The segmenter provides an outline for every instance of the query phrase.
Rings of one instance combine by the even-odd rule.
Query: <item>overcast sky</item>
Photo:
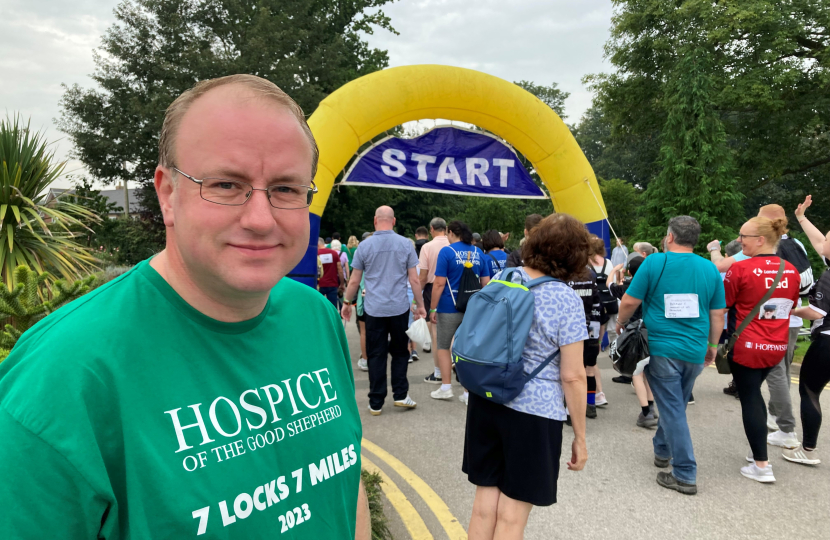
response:
[[[512,81],[527,80],[546,85],[555,82],[572,96],[566,101],[567,122],[574,123],[590,105],[591,95],[581,82],[583,75],[610,70],[603,58],[603,45],[608,37],[612,11],[611,0],[400,0],[383,8],[400,36],[381,30],[367,38],[372,46],[389,50],[390,66],[431,63],[457,66],[479,70]],[[19,113],[31,119],[33,127],[44,129],[50,141],[56,141],[57,155],[65,159],[71,151],[71,144],[56,127],[54,121],[59,115],[59,101],[63,93],[61,84],[91,87],[93,83],[89,76],[94,70],[93,51],[100,43],[100,37],[114,21],[112,12],[117,0],[0,0],[0,107],[8,114]],[[82,172],[81,163],[70,162],[67,172]]]

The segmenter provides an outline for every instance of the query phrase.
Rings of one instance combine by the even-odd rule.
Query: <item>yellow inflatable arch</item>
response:
[[[345,85],[323,100],[308,122],[320,148],[320,160],[315,182],[319,190],[310,209],[312,214],[322,216],[336,177],[363,144],[389,129],[409,121],[440,118],[465,122],[479,126],[503,138],[530,160],[549,191],[556,211],[570,214],[586,223],[602,220],[607,214],[592,168],[567,127],[552,109],[536,97],[513,83],[474,70],[438,65],[418,65],[387,69],[357,79]]]

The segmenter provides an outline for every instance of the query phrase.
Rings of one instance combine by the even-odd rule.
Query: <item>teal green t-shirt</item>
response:
[[[724,286],[719,272],[713,263],[695,254],[670,252],[665,254],[650,255],[639,268],[626,292],[631,296],[643,301],[644,321],[647,329],[650,354],[695,363],[703,363],[708,345],[710,323],[709,310],[726,308]],[[673,297],[679,299],[681,312],[670,310],[670,314],[681,316],[666,318],[666,295],[697,295],[697,317],[687,317],[690,306],[682,304],[691,297]]]
[[[0,369],[0,538],[149,539],[354,538],[360,467],[361,431],[345,334],[337,313],[319,292],[286,278],[276,285],[263,312],[252,320],[223,324],[191,308],[145,260],[125,275],[52,313],[25,334]]]

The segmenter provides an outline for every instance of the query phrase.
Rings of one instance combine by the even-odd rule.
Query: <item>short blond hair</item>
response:
[[[302,109],[289,95],[272,82],[257,76],[245,74],[237,74],[198,82],[195,86],[181,94],[166,110],[159,141],[159,165],[170,168],[175,166],[175,158],[174,147],[177,133],[183,117],[195,101],[211,90],[220,87],[232,84],[239,85],[259,96],[270,100],[286,108],[297,120],[302,130],[309,140],[312,150],[311,179],[316,175],[319,156],[319,151],[313,135],[307,123]]]

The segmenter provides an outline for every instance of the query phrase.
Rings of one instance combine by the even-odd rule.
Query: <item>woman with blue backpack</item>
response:
[[[470,389],[462,469],[477,488],[468,534],[470,539],[521,538],[532,506],[547,506],[555,504],[567,402],[572,418],[574,437],[568,469],[581,471],[587,460],[585,436],[587,389],[586,373],[583,364],[583,343],[588,337],[582,300],[566,282],[583,272],[588,262],[589,234],[581,222],[565,214],[554,214],[544,219],[530,234],[522,249],[523,267],[506,269],[470,300],[465,321],[457,331],[452,352],[461,384]]]
[[[452,367],[450,348],[454,334],[462,322],[467,303],[470,297],[484,286],[490,279],[484,264],[484,254],[482,250],[472,245],[473,234],[469,227],[463,222],[456,220],[447,225],[447,236],[451,244],[441,249],[438,255],[434,279],[430,314],[430,322],[436,325],[437,343],[435,348],[442,379],[442,386],[430,394],[433,399],[449,400],[454,397],[451,385]],[[465,390],[460,399],[467,405],[468,394]]]

